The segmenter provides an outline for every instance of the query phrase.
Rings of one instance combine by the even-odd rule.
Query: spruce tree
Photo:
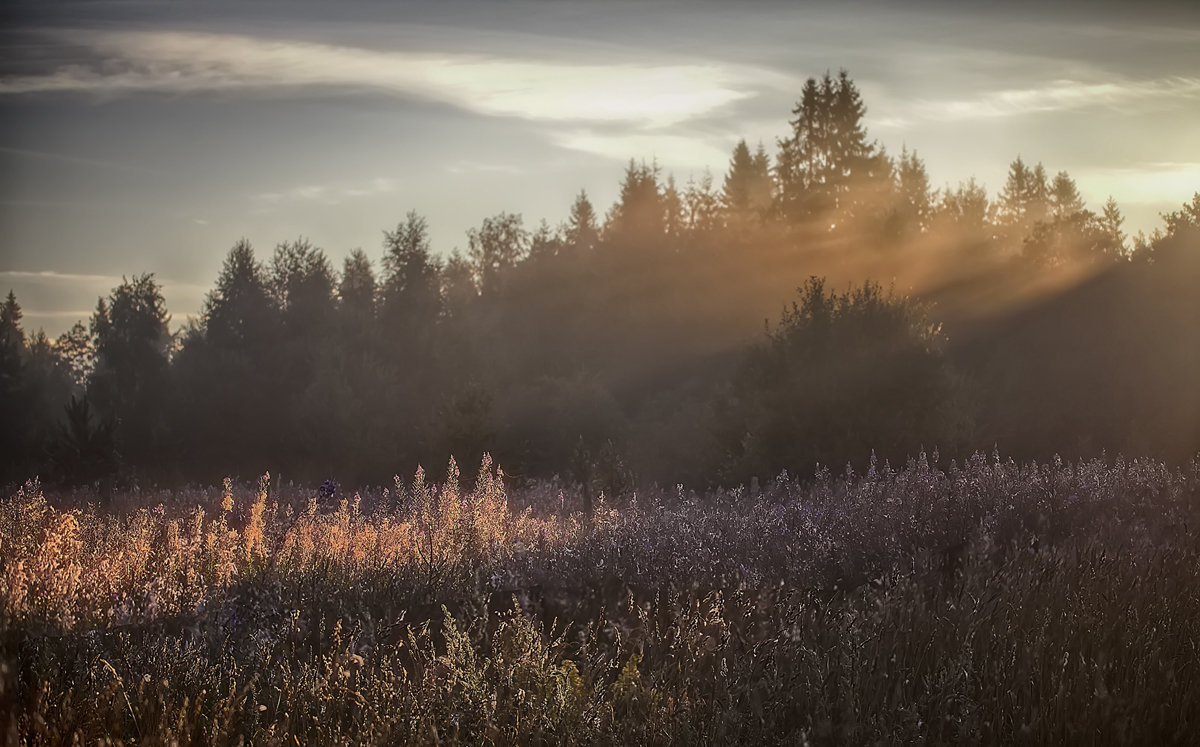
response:
[[[910,151],[905,147],[902,151],[897,167],[896,177],[900,203],[898,207],[905,231],[918,233],[928,229],[931,217],[933,199],[925,166],[915,151]]]
[[[408,338],[413,330],[431,326],[440,314],[439,264],[432,254],[427,221],[415,211],[410,211],[394,231],[385,231],[383,266],[384,273],[381,285],[381,314],[386,336],[393,337],[398,334]]]
[[[344,260],[338,292],[339,308],[343,317],[352,320],[358,324],[367,324],[374,318],[377,290],[377,283],[371,262],[362,248],[356,248]]]
[[[854,213],[853,192],[878,180],[886,169],[874,144],[868,142],[863,120],[866,110],[858,90],[844,69],[835,79],[827,72],[820,81],[810,78],[803,87],[800,101],[793,111],[792,134],[781,142],[776,166],[779,210],[793,225],[814,219],[836,223],[840,217]]]
[[[1084,203],[1074,181],[1066,171],[1059,171],[1054,178],[1049,188],[1049,209],[1051,218],[1057,220],[1065,219],[1084,209]]]
[[[571,207],[565,234],[566,243],[577,252],[588,252],[596,246],[599,238],[599,230],[596,213],[585,191],[581,190],[576,197]]]

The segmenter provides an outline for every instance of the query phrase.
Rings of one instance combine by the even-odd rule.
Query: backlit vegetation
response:
[[[114,739],[154,743],[550,743],[1023,743],[1166,743],[1186,741],[1199,725],[1200,555],[1200,461],[1178,471],[1149,460],[1026,465],[977,454],[965,463],[942,465],[923,456],[898,470],[874,461],[864,474],[819,474],[801,483],[783,475],[752,493],[744,489],[696,494],[683,489],[597,497],[593,514],[584,516],[580,494],[545,482],[508,490],[505,477],[485,459],[472,488],[460,483],[453,463],[442,485],[416,478],[355,494],[274,485],[266,475],[255,485],[118,496],[109,512],[86,505],[87,493],[46,497],[34,482],[0,502],[1,725],[11,739],[45,743]]]

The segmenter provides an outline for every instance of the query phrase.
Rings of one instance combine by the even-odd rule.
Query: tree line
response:
[[[629,161],[616,202],[602,215],[581,190],[561,225],[528,227],[518,213],[498,213],[468,232],[465,252],[437,253],[425,218],[412,211],[382,236],[380,257],[355,249],[339,267],[306,238],[284,241],[263,257],[244,239],[231,248],[199,315],[173,334],[161,287],[151,273],[127,278],[57,341],[22,330],[20,305],[11,292],[0,313],[0,394],[5,414],[2,477],[79,483],[211,481],[225,474],[252,476],[267,468],[300,479],[381,482],[453,455],[469,466],[487,449],[514,475],[560,476],[613,492],[641,480],[729,483],[879,456],[900,460],[924,447],[952,454],[999,445],[1012,452],[1143,450],[1185,458],[1200,447],[1200,404],[1185,390],[1200,370],[1195,351],[1200,315],[1191,316],[1200,246],[1200,193],[1151,236],[1126,237],[1119,208],[1111,198],[1097,212],[1087,208],[1071,175],[1016,158],[998,195],[973,180],[935,190],[918,154],[905,148],[895,158],[865,131],[865,103],[844,71],[808,80],[775,152],[738,142],[719,187],[708,172],[681,185],[654,163]]]

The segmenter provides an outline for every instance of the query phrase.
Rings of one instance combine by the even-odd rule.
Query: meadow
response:
[[[875,463],[863,474],[819,472],[813,480],[779,477],[759,487],[696,493],[681,486],[599,498],[588,516],[577,488],[551,482],[516,484],[485,458],[474,480],[461,479],[453,462],[438,485],[421,473],[383,488],[358,491],[278,484],[265,474],[257,484],[117,495],[102,505],[87,493],[51,493],[32,482],[0,501],[0,724],[8,743],[293,744],[901,744],[1166,744],[1187,742],[1200,728],[1200,459],[1178,470],[1155,461],[1115,459],[1029,465],[979,453],[960,464],[924,455],[897,468]]]

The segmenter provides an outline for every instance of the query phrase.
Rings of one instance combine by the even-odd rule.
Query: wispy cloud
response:
[[[524,173],[524,169],[515,165],[499,163],[488,163],[476,161],[460,161],[446,165],[445,170],[449,173],[456,175],[462,175],[484,173],[507,174],[515,175]]]
[[[0,146],[0,154],[8,155],[43,161],[50,161],[107,169],[113,169],[131,171],[142,173],[156,173],[151,170],[123,163],[68,154]],[[3,91],[6,81],[0,81],[0,91]]]
[[[52,321],[61,321],[65,320],[69,321],[86,320],[91,317],[94,309],[71,310],[57,310],[23,309],[22,316],[24,320],[37,319]]]
[[[94,290],[101,293],[106,293],[126,280],[130,276],[62,272],[51,270],[26,271],[22,270],[2,270],[0,274],[0,283],[19,283],[26,286],[53,286],[60,287],[69,286],[74,288]],[[163,286],[165,292],[172,290],[188,294],[204,293],[208,289],[203,284],[167,279],[156,276],[156,280]]]
[[[66,40],[90,47],[100,58],[93,64],[71,64],[42,74],[13,76],[0,80],[0,93],[79,91],[110,95],[149,91],[180,93],[316,86],[365,90],[425,98],[487,115],[512,116],[535,120],[621,122],[648,127],[663,127],[693,118],[750,96],[750,83],[780,75],[718,63],[644,63],[581,64],[520,57],[377,50],[309,42],[277,40],[238,35],[186,32],[134,31],[109,32],[71,32]]]
[[[67,273],[49,270],[33,271],[6,270],[0,272],[0,278],[7,279],[18,279],[28,281],[36,281],[62,283],[80,283],[87,284],[104,283],[119,284],[122,280],[121,276],[97,274]]]
[[[561,147],[604,157],[625,160],[631,157],[653,159],[663,166],[699,170],[707,167],[722,166],[728,158],[729,148],[723,149],[696,135],[650,132],[610,133],[581,129],[559,134],[555,138],[556,143]]]
[[[378,177],[368,181],[355,183],[301,185],[279,191],[265,192],[254,195],[253,199],[264,205],[276,205],[299,202],[313,202],[330,205],[337,205],[352,199],[394,192],[399,185],[398,179]]]
[[[1136,104],[1144,110],[1148,106],[1166,108],[1177,106],[1182,102],[1200,102],[1200,77],[1172,76],[1146,80],[1118,80],[1099,82],[1086,82],[1074,80],[1058,80],[1042,86],[987,91],[970,98],[916,101],[904,107],[902,111],[884,114],[873,122],[874,126],[884,129],[901,129],[922,121],[955,121],[993,119],[1051,112],[1099,107],[1118,109]]]

